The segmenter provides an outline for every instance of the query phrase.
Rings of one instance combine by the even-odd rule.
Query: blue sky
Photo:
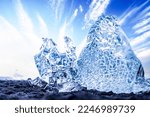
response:
[[[62,40],[63,36],[67,35],[72,38],[78,49],[81,44],[85,39],[92,22],[96,20],[98,16],[99,16],[103,13],[116,16],[120,25],[126,34],[131,45],[134,51],[138,57],[142,62],[145,72],[145,76],[150,78],[150,0],[0,0],[0,76],[12,76],[16,77],[21,75],[25,77],[37,77],[38,73],[34,63],[33,57],[38,51],[42,43],[42,37],[46,37],[51,38],[58,43],[61,49],[62,47]]]

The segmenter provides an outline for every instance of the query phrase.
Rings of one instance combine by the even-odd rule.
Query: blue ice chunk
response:
[[[43,38],[43,43],[40,49],[40,52],[34,56],[36,66],[42,79],[43,80],[47,82],[49,87],[51,87],[51,89],[56,89],[60,92],[68,92],[80,90],[81,87],[80,86],[78,83],[74,82],[73,78],[77,75],[75,65],[76,57],[75,48],[72,43],[72,41],[69,37],[65,37],[64,39],[66,46],[66,51],[65,53],[61,53],[58,51],[56,43],[51,39],[45,38]]]
[[[112,91],[116,93],[129,93],[133,92],[135,93],[137,92],[150,90],[149,83],[145,80],[144,75],[144,71],[141,63],[132,50],[129,43],[128,43],[127,39],[123,33],[121,27],[117,24],[117,19],[111,16],[107,16],[103,15],[102,16],[97,19],[97,20],[90,29],[89,33],[88,33],[86,45],[81,52],[77,61],[78,71],[78,76],[76,79],[77,82],[83,86],[88,88],[89,89],[94,89],[107,92]]]
[[[43,43],[40,49],[40,52],[34,56],[35,62],[41,78],[37,78],[33,80],[29,80],[30,84],[31,84],[46,88],[49,87],[49,89],[56,89],[60,92],[68,92],[82,90],[81,86],[86,87],[89,89],[94,89],[107,92],[112,91],[115,93],[131,93],[131,92],[135,93],[143,91],[150,91],[150,80],[144,78],[144,70],[140,61],[136,56],[132,50],[123,31],[117,22],[117,19],[111,16],[101,15],[97,20],[90,29],[87,37],[87,41],[85,46],[77,59],[76,54],[76,48],[73,44],[71,39],[68,37],[64,37],[65,45],[65,52],[63,53],[59,52],[57,48],[57,44],[51,39],[43,38]]]

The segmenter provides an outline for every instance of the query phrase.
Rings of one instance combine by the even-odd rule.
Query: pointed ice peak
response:
[[[50,38],[51,39],[47,38],[41,38],[43,39],[43,43],[40,49],[40,53],[46,55],[49,53],[51,52],[49,51],[52,51],[56,53],[58,53],[57,44]]]
[[[67,47],[71,47],[69,48],[75,47],[73,44],[73,43],[72,39],[66,36],[64,37],[64,41]]]
[[[66,36],[64,38],[65,43],[68,44],[73,41],[70,39],[72,38],[70,38]]]
[[[47,38],[41,38],[43,39],[43,43],[41,47],[41,49],[45,48],[49,49],[50,48],[56,47],[57,46],[55,42],[50,38],[51,39]]]
[[[76,48],[73,44],[73,43],[72,39],[66,36],[64,38],[65,45],[66,47],[65,46],[66,51],[68,54],[72,54],[73,56],[73,53],[76,57],[76,53],[74,52],[76,52]]]
[[[78,77],[76,78],[77,82],[88,89],[95,89],[101,91],[112,91],[116,93],[129,93],[134,92],[134,93],[142,91],[150,90],[150,86],[144,84],[148,83],[144,78],[144,71],[141,63],[139,59],[137,58],[129,44],[126,38],[122,32],[121,28],[118,24],[116,18],[115,18],[111,16],[106,16],[102,15],[98,19],[93,25],[90,30],[88,34],[86,46],[83,49],[79,56],[77,61],[78,71]]]
[[[45,44],[49,44],[49,46],[56,46],[56,43],[50,38],[51,39],[47,38],[42,38],[44,43]]]
[[[55,88],[61,92],[68,92],[78,90],[80,89],[79,85],[73,81],[73,78],[76,76],[77,72],[75,65],[76,56],[74,47],[72,43],[72,41],[69,37],[65,37],[64,40],[66,45],[65,52],[63,53],[59,52],[57,47],[55,43],[52,39],[44,38],[42,47],[40,51],[34,58],[35,59],[35,63],[43,80],[49,84],[45,86],[48,86],[52,88]],[[34,82],[37,83],[37,81],[39,86],[43,86],[42,81],[38,79]]]

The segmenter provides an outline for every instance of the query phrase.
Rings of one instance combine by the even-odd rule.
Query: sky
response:
[[[150,0],[0,0],[0,76],[11,76],[17,78],[25,78],[29,77],[34,78],[40,75],[39,74],[34,62],[34,55],[37,54],[42,43],[42,37],[52,38],[58,45],[60,50],[62,50],[63,37],[66,35],[72,39],[78,50],[86,38],[87,34],[92,22],[96,21],[97,17],[103,14],[112,15],[118,18],[118,22],[124,31],[128,38],[128,40],[137,57],[141,60],[145,73],[145,77],[150,78]]]

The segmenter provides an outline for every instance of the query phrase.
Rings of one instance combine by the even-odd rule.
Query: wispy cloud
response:
[[[134,14],[137,10],[137,8],[134,9],[129,12],[124,16],[122,17],[124,18],[120,18],[119,23],[121,25],[125,22],[128,17],[132,16],[132,14]]]
[[[139,16],[143,16],[149,12],[148,7],[149,9],[149,6],[147,7],[144,9],[142,10],[144,11],[140,13],[136,12],[137,18],[136,16],[135,25],[134,24],[132,28],[134,32],[135,37],[134,35],[133,39],[131,39],[131,45],[135,47],[142,43],[144,43],[149,37],[150,39],[150,18],[141,17]],[[146,2],[139,7],[142,8],[141,6],[145,5],[147,2]]]
[[[73,28],[70,28],[70,27],[72,23],[75,19],[77,17],[78,13],[79,10],[77,9],[75,9],[71,17],[66,21],[64,23],[60,29],[59,31],[59,35],[58,39],[59,37],[58,42],[58,47],[60,52],[64,52],[65,50],[64,46],[65,48],[64,40],[63,40],[66,35],[69,35],[68,32],[67,28],[68,29],[72,29],[73,31]]]
[[[34,30],[34,26],[32,21],[29,16],[26,12],[20,0],[17,0],[16,3],[16,11],[18,18],[20,31],[19,32],[26,37],[26,41],[30,42],[32,44],[31,47],[34,51],[35,47],[37,49],[39,48],[41,41],[41,40],[37,35]]]
[[[142,26],[146,25],[150,22],[150,18],[147,19],[146,17],[145,19],[142,20],[144,21],[141,21],[135,25],[133,27],[134,31],[135,30],[142,27]]]
[[[75,9],[73,15],[72,15],[67,23],[67,25],[70,25],[74,20],[77,16],[78,14],[78,9]]]
[[[31,20],[27,13],[25,11],[20,0],[17,0],[16,3],[16,10],[19,20],[20,28],[21,26],[23,31],[26,30],[31,31],[32,33],[33,29],[33,25]]]
[[[21,34],[19,30],[17,29],[4,18],[1,15],[0,17],[0,38],[0,51],[1,57],[0,66],[0,74],[6,76],[4,75],[8,75],[13,76],[16,72],[16,70],[21,74],[26,77],[32,76],[34,77],[38,74],[35,67],[33,59],[33,54],[28,42],[27,43],[25,36]]]
[[[58,34],[56,38],[57,38],[59,51],[63,52],[64,50],[64,36],[68,35],[69,37],[71,33],[71,32],[73,29],[72,24],[76,18],[80,11],[81,12],[83,11],[83,9],[81,5],[77,8],[74,9],[73,7],[73,5],[74,1],[72,0],[71,0],[70,4],[71,2],[71,5],[68,10],[71,10],[66,13],[69,13],[65,16],[67,17],[62,17],[62,15],[64,15],[65,6],[67,6],[66,3],[67,0],[49,0],[49,4],[51,8],[52,12],[52,14],[53,12],[56,20],[56,24],[58,24],[60,25],[56,28],[58,28],[57,31],[58,29]],[[71,16],[70,15],[72,9],[73,9],[75,10],[73,12]]]
[[[138,35],[138,34],[147,33],[145,32],[150,31],[150,18],[144,16],[147,15],[150,11],[150,7],[146,7],[142,12],[137,15],[136,20],[137,18],[136,24],[131,28],[133,29],[135,34]],[[143,16],[145,17],[142,17]]]
[[[15,2],[16,4],[15,5],[18,22],[18,24],[15,24],[15,26],[8,22],[4,17],[0,16],[0,50],[1,58],[0,65],[2,68],[2,70],[0,70],[0,74],[3,75],[9,75],[13,76],[16,72],[17,71],[21,74],[26,78],[30,76],[30,77],[34,77],[38,75],[38,73],[34,63],[33,55],[38,51],[42,40],[38,37],[34,30],[34,26],[29,16],[26,12],[20,0],[16,0]]]
[[[139,34],[144,33],[147,31],[150,31],[150,24],[148,25],[146,25],[136,30],[135,29],[135,34]]]
[[[135,47],[134,48],[135,51],[138,52],[140,52],[138,51],[143,49],[141,48],[149,48],[150,46],[150,41],[145,42],[147,43],[142,43],[139,45]]]
[[[131,10],[132,9],[128,9],[125,13],[126,14],[122,14],[124,15],[120,17],[119,24],[122,25],[124,24],[122,23],[126,23],[124,22],[128,20],[127,19],[131,17],[136,13],[142,8],[150,1],[148,0],[147,1],[140,5],[141,6],[135,7],[135,8]]]
[[[38,14],[37,13],[37,18],[39,22],[40,30],[40,36],[48,37],[49,33],[47,32],[49,32],[47,26],[47,25],[42,17]]]
[[[141,36],[138,36],[130,41],[130,42],[132,46],[136,46],[141,43],[145,41],[149,38],[150,38],[150,31],[149,31],[145,32],[146,33],[139,35]]]
[[[79,7],[80,12],[82,13],[83,12],[83,8],[81,4]]]
[[[35,78],[38,74],[38,72],[34,63],[34,61],[33,57],[39,49],[39,48],[41,45],[42,39],[41,41],[41,36],[47,36],[48,34],[48,29],[46,23],[39,13],[38,15],[37,13],[37,19],[39,23],[39,28],[41,35],[40,37],[39,34],[40,33],[36,33],[34,23],[33,23],[31,18],[24,8],[22,2],[21,4],[21,0],[16,0],[15,3],[16,12],[18,21],[18,24],[13,25],[4,18],[5,17],[0,16],[0,51],[1,57],[0,66],[0,74],[3,75],[8,75],[12,76],[18,72],[24,76],[23,78],[31,77]],[[72,17],[71,19],[70,17],[70,23],[74,22],[73,21],[76,17],[78,11],[75,11]],[[64,35],[65,33],[66,28],[66,24],[65,24],[60,32],[61,35]]]
[[[148,14],[149,12],[150,14],[150,6],[147,7],[141,11],[137,18],[140,19],[144,18],[142,17]]]
[[[143,16],[145,17],[143,18],[150,17],[150,12],[149,12]]]
[[[89,8],[89,9],[85,15],[84,19],[85,21],[85,27],[89,26],[91,21],[95,21],[102,13],[104,13],[110,1],[111,0],[93,0],[90,5]]]
[[[129,20],[135,16],[136,17],[133,21],[132,19],[132,26],[130,26],[132,31],[135,32],[132,35],[132,37],[130,37],[130,43],[132,47],[136,48],[136,46],[138,46],[140,44],[145,42],[150,36],[150,28],[149,23],[150,25],[150,21],[149,17],[147,20],[147,17],[142,17],[140,16],[145,16],[145,14],[149,13],[149,6],[146,6],[150,1],[148,0],[146,1],[142,4],[140,6],[133,8],[135,9],[129,10],[131,9],[127,10],[129,12],[125,12],[127,13],[123,15],[120,20],[120,24],[122,25]]]
[[[49,0],[49,4],[50,4],[52,10],[53,10],[56,20],[59,21],[61,20],[64,10],[66,0]]]

